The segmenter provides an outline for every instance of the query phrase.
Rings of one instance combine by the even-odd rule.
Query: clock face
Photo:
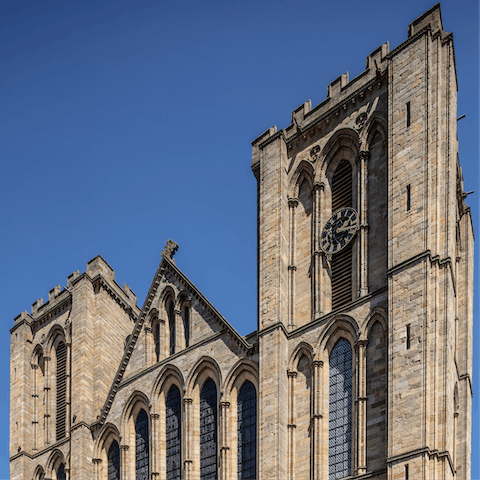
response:
[[[352,208],[346,207],[336,211],[326,223],[322,231],[320,238],[320,244],[323,251],[328,254],[335,254],[344,248],[354,237],[358,228],[358,213]]]

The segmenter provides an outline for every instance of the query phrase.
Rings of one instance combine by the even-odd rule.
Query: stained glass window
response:
[[[166,403],[166,476],[167,480],[181,480],[181,401],[180,392],[177,386],[173,385],[168,392]]]
[[[217,389],[215,384],[212,379],[208,379],[205,383],[201,391],[200,398],[200,480],[217,480]]]
[[[256,417],[257,403],[256,390],[253,384],[249,381],[245,381],[240,390],[237,401],[237,417],[238,439],[238,480],[256,479]]]
[[[149,480],[149,433],[148,418],[146,412],[142,409],[138,415],[135,425],[136,445],[135,451],[136,459],[136,464],[135,468],[136,476],[136,480]]]
[[[108,480],[120,480],[120,455],[118,441],[114,440],[111,445],[108,451],[107,458],[108,456]]]
[[[346,339],[342,338],[337,341],[331,352],[329,363],[329,480],[334,480],[343,478],[351,475],[352,410],[352,349],[350,344]]]
[[[65,465],[63,464],[61,464],[57,471],[56,477],[57,475],[57,480],[66,480]]]

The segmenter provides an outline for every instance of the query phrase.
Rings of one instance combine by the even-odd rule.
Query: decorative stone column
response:
[[[49,396],[50,388],[50,372],[49,374],[50,369],[49,367],[51,358],[46,356],[44,358],[44,394],[45,408],[44,412],[45,432],[45,444],[50,444],[50,394]]]
[[[97,480],[102,480],[102,467],[101,462],[102,464],[102,459],[98,458],[94,458],[92,459],[94,474],[94,479]]]
[[[151,433],[151,463],[150,461],[151,476],[152,480],[155,480],[159,478],[158,458],[159,454],[158,424],[159,414],[155,413],[150,414],[152,432]]]
[[[228,421],[228,416],[230,404],[231,403],[223,401],[225,402],[220,402],[220,440],[219,444],[221,445],[220,452],[220,480],[229,480],[229,454],[230,446],[229,448]]]
[[[31,364],[33,380],[32,396],[33,410],[32,427],[33,433],[32,450],[37,452],[37,447],[38,437],[37,439],[38,431],[38,412],[37,410],[39,406],[38,397],[38,391],[37,378],[39,366],[35,364]]]
[[[288,430],[288,462],[287,466],[288,480],[294,480],[294,473],[295,437],[295,431],[296,427],[295,420],[295,380],[297,376],[297,372],[293,371],[287,371],[288,379],[288,422],[287,426]]]
[[[122,445],[120,446],[121,466],[120,465],[121,473],[121,480],[128,480],[130,476],[129,477],[128,468],[128,455],[129,445]]]
[[[367,211],[368,179],[367,162],[370,157],[370,152],[366,151],[360,151],[357,158],[358,198],[357,203],[359,215],[359,240],[358,257],[359,273],[358,277],[359,283],[359,287],[358,296],[360,297],[368,294],[368,218]]]
[[[323,222],[322,213],[323,209],[322,206],[325,186],[323,182],[315,182],[313,189],[314,219],[312,233],[313,231],[313,236],[312,240],[314,255],[314,269],[313,280],[314,284],[312,289],[313,293],[313,318],[316,319],[323,315],[323,306],[322,302],[323,288],[323,256],[324,254],[320,246],[320,238]]]
[[[192,448],[193,450],[192,441],[192,435],[193,437],[192,428],[193,428],[192,421],[192,413],[193,398],[184,398],[182,404],[183,402],[184,424],[183,452],[184,476],[184,480],[192,480]]]
[[[322,401],[322,374],[323,362],[318,360],[314,360],[311,365],[312,373],[312,402],[313,408],[312,431],[312,445],[311,450],[313,470],[312,475],[313,480],[322,480],[321,475],[321,431],[323,414],[321,409]]]
[[[295,328],[295,273],[296,269],[295,262],[295,238],[296,240],[295,223],[296,209],[298,205],[298,199],[294,198],[288,198],[289,212],[290,242],[290,256],[288,270],[288,330],[290,331]]]
[[[357,389],[356,394],[357,420],[356,439],[357,437],[356,448],[356,467],[355,471],[357,475],[365,474],[367,470],[366,465],[366,404],[367,400],[366,391],[366,349],[368,342],[367,340],[359,340],[356,344],[356,362],[357,366],[356,371]]]

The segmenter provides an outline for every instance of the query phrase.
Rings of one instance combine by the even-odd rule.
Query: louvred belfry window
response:
[[[56,377],[56,439],[57,441],[65,437],[66,433],[66,373],[67,351],[65,344],[61,341],[56,348],[56,359],[57,363],[56,368],[57,368]]]
[[[135,425],[135,464],[136,480],[149,480],[149,433],[148,418],[146,412],[142,409],[138,415]]]
[[[120,480],[120,455],[118,441],[114,440],[111,445],[108,451],[108,480]]]
[[[353,241],[338,253],[333,255],[331,263],[332,275],[332,310],[352,301],[352,265],[353,243]],[[335,171],[332,181],[332,214],[341,208],[353,206],[352,179],[352,166],[348,160],[342,160]]]
[[[208,379],[205,383],[201,391],[200,398],[200,480],[217,480],[217,391],[216,386],[212,379]]]
[[[329,359],[329,480],[341,479],[351,475],[352,426],[352,348],[349,342],[345,338],[340,338],[332,349]]]
[[[167,480],[181,480],[181,401],[180,392],[177,386],[173,385],[169,391],[166,402],[166,476]]]
[[[237,401],[238,454],[238,480],[252,479],[256,479],[256,447],[257,421],[256,417],[257,403],[256,389],[250,381],[245,381],[239,393]]]

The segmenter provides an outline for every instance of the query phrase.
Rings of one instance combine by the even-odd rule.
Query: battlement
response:
[[[440,8],[440,3],[436,5],[412,22],[408,28],[408,36],[407,40],[390,52],[388,42],[381,45],[366,57],[366,69],[353,79],[349,81],[349,74],[346,72],[334,79],[327,87],[327,98],[312,109],[310,99],[298,107],[291,113],[291,124],[284,129],[277,131],[276,125],[269,129],[252,142],[253,152],[252,168],[254,168],[258,160],[255,154],[271,141],[279,136],[283,136],[287,144],[299,135],[303,135],[306,130],[318,126],[324,121],[326,126],[331,123],[330,118],[332,114],[337,116],[341,108],[345,111],[357,102],[357,95],[361,101],[367,93],[372,92],[374,88],[381,86],[382,81],[386,79],[386,73],[389,59],[412,41],[416,35],[421,33],[424,29],[429,29],[432,35],[443,32],[443,27]]]

